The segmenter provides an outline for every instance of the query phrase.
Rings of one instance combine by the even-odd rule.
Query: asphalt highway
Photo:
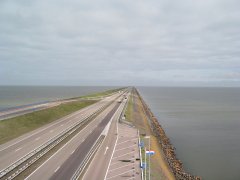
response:
[[[26,134],[22,136],[7,143],[1,145],[0,148],[0,170],[4,169],[5,168],[13,163],[31,151],[50,140],[53,137],[59,134],[67,128],[73,125],[73,124],[81,121],[86,117],[90,115],[98,109],[102,107],[117,97],[120,94],[115,94],[98,102],[90,106],[80,110],[67,116],[42,127],[36,130]]]
[[[98,125],[93,131],[85,140],[85,141],[81,143],[73,154],[67,161],[66,160],[59,170],[49,179],[54,180],[66,180],[71,179],[71,178],[76,171],[79,165],[84,159],[94,143],[98,138],[107,124],[110,120],[120,104],[117,104]]]
[[[116,143],[118,139],[118,118],[114,118],[112,122],[107,133],[105,138],[102,144],[91,162],[85,173],[82,177],[83,180],[90,180],[88,179],[95,180],[104,180],[110,164],[110,161],[112,157],[115,147]],[[126,101],[125,99],[123,103],[127,103],[127,99]],[[129,97],[129,94],[126,96]]]
[[[89,124],[82,130],[71,140],[60,149],[47,160],[38,168],[25,179],[31,180],[40,179],[54,179],[58,180],[65,179],[63,180],[71,179],[76,170],[79,166],[86,155],[100,135],[103,130],[108,122],[109,122],[113,115],[119,107],[120,103],[116,102],[111,105],[105,110],[101,113]]]
[[[110,162],[111,156],[114,149],[114,146],[117,139],[117,124],[118,122],[116,118],[115,118],[111,124],[110,129],[109,127],[108,133],[99,149],[94,158],[90,164],[87,170],[83,176],[83,180],[88,180],[90,179],[95,180],[100,179],[98,180],[103,180],[105,176],[108,166],[108,165]]]

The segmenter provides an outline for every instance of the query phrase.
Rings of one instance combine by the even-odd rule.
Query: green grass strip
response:
[[[125,113],[126,119],[127,121],[131,122],[132,120],[133,102],[132,93],[129,97],[127,108]]]
[[[62,104],[58,106],[34,112],[20,116],[5,120],[0,121],[0,144],[2,144],[23,134],[31,131],[51,122],[52,122],[58,119],[74,112],[92,104],[96,102],[97,101],[75,101],[77,102],[65,103],[67,104]]]
[[[98,101],[88,100],[81,100],[79,101],[71,102],[54,107],[38,111],[23,115],[8,119],[0,121],[0,144],[2,144],[6,142],[38,128],[42,126],[52,122],[56,120],[74,112],[92,104]],[[113,89],[81,97],[79,98],[88,97],[93,97],[106,96],[121,90],[126,89],[124,88],[120,88],[116,89]],[[76,100],[80,97],[76,97],[74,98],[68,98],[71,99],[76,99]]]
[[[113,89],[102,92],[97,93],[89,95],[83,96],[80,98],[95,98],[103,96],[106,96],[116,92],[119,91],[126,89],[127,88],[120,88],[116,89]]]

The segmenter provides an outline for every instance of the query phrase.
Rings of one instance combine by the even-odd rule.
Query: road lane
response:
[[[111,119],[113,115],[114,115],[120,104],[117,104],[111,111],[101,122],[86,139],[84,142],[83,141],[79,147],[78,145],[78,147],[72,156],[66,161],[64,163],[61,167],[50,179],[51,180],[66,180],[71,179],[71,178],[76,171],[79,166],[86,156],[95,142],[98,138],[102,132],[103,130]]]
[[[110,127],[108,133],[103,142],[92,161],[89,166],[87,170],[83,176],[83,180],[88,180],[90,179],[95,180],[100,179],[98,180],[103,180],[105,176],[106,171],[111,158],[111,155],[113,151],[115,143],[117,140],[117,123],[118,118],[115,118]]]
[[[102,144],[96,154],[85,173],[82,178],[84,180],[88,180],[90,179],[94,180],[101,179],[103,180],[105,177],[106,172],[109,167],[110,161],[113,154],[118,137],[118,118],[115,118],[109,129],[109,130]],[[122,104],[124,109],[124,107],[128,100],[124,99]],[[128,98],[130,94],[128,92],[127,96]]]
[[[116,94],[106,100],[102,100],[102,101],[81,110],[57,121],[57,122],[52,123],[45,127],[37,130],[35,132],[29,133],[29,135],[25,137],[20,138],[16,141],[9,145],[10,144],[3,145],[1,146],[0,157],[0,168],[1,170],[5,168],[29,152],[42,144],[46,142],[54,136],[60,133],[65,129],[73,124],[82,120],[87,116],[91,114],[94,110],[95,111],[115,98],[118,94]],[[37,140],[35,139],[40,138]],[[61,125],[64,124],[63,126]]]
[[[71,156],[73,156],[77,153],[79,153],[78,149],[79,145],[85,142],[89,142],[88,138],[86,138],[90,135],[95,134],[93,129],[98,129],[99,132],[99,127],[102,127],[101,123],[105,117],[109,116],[109,112],[113,109],[116,104],[117,103],[114,103],[103,112],[96,117],[94,121],[93,121],[88,125],[81,131],[70,141],[56,153],[41,166],[29,176],[28,177],[27,179],[48,179],[55,173],[59,172],[61,168],[63,163]],[[90,140],[98,139],[94,135],[94,138]],[[86,148],[90,145],[87,143]]]

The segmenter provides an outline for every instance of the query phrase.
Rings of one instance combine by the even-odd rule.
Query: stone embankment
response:
[[[136,92],[140,99],[143,106],[145,112],[148,117],[149,123],[154,134],[157,138],[160,144],[161,144],[162,150],[164,152],[165,158],[174,175],[177,180],[201,180],[201,177],[192,175],[188,173],[184,170],[182,162],[178,159],[177,159],[174,146],[171,144],[170,140],[165,133],[165,132],[162,127],[159,123],[157,119],[148,107],[147,105],[142,98],[137,90],[136,91]]]

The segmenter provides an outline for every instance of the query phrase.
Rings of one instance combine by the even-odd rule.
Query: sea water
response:
[[[140,93],[155,115],[158,119],[172,143],[176,148],[177,157],[182,161],[186,170],[192,174],[201,176],[207,180],[240,180],[240,88],[200,88],[166,87],[138,87]]]
[[[89,94],[103,91],[115,88],[117,88],[118,87],[96,86],[98,87],[90,86],[69,86],[71,87],[65,86],[0,86],[0,111],[12,107],[25,105],[50,101],[61,99],[68,98],[83,96]]]

